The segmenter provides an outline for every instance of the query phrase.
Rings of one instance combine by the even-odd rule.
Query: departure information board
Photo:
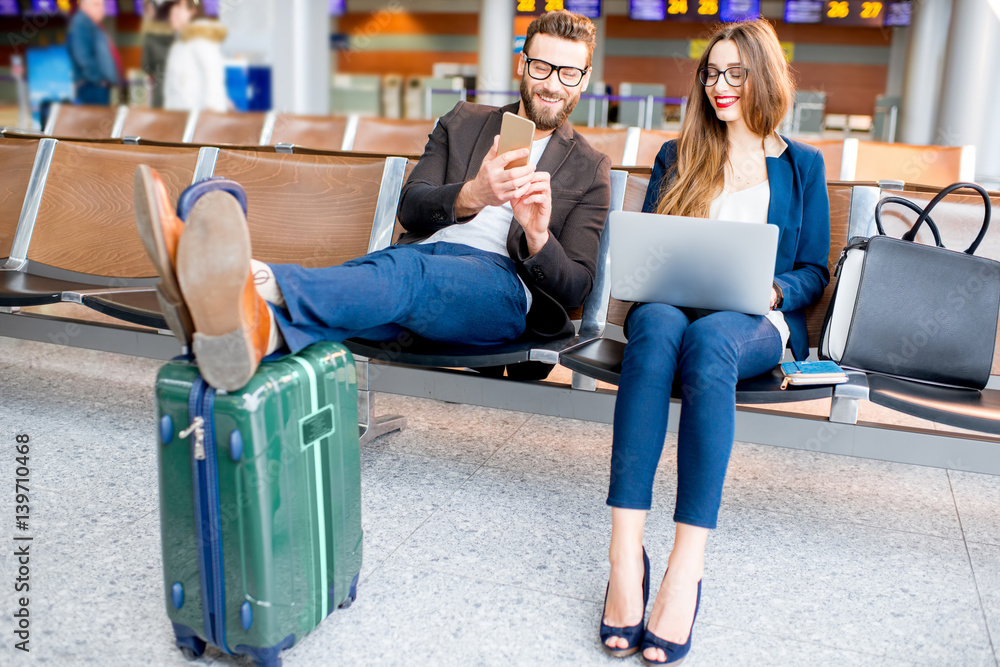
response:
[[[888,27],[899,26],[909,26],[911,18],[911,2],[907,1],[889,2],[886,7],[885,14],[884,26]]]
[[[822,18],[825,3],[824,0],[786,0],[784,10],[784,23],[819,23]]]
[[[32,0],[32,12],[35,13],[50,14],[57,13],[60,9],[56,0]],[[67,11],[69,8],[67,5]],[[66,4],[68,5],[68,0]]]
[[[884,18],[884,5],[882,1],[868,0],[826,0],[821,23],[828,25],[861,26],[882,27]]]
[[[577,13],[592,19],[600,18],[602,14],[601,0],[565,0],[564,4],[566,9],[572,12]]]
[[[602,0],[514,0],[516,13],[522,15],[539,15],[548,11],[558,11],[564,9],[571,12],[577,13],[592,19],[601,18]]]
[[[666,0],[630,0],[629,5],[629,16],[631,20],[648,21],[663,21],[666,17]]]
[[[756,19],[760,17],[760,0],[719,0],[719,19],[724,22],[736,22]]]

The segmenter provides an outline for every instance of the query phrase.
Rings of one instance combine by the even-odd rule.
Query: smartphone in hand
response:
[[[498,149],[498,156],[506,152],[523,148],[530,149],[535,128],[534,122],[510,112],[505,112],[503,116]],[[527,156],[522,159],[515,160],[506,165],[505,169],[509,169],[527,165],[529,160]]]

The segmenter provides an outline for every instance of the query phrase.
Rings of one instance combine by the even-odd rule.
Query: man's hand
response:
[[[506,165],[513,161],[530,156],[530,149],[520,149],[497,155],[499,135],[497,135],[490,150],[484,159],[475,179],[466,183],[461,190],[455,204],[457,218],[464,218],[476,215],[486,206],[499,206],[523,196],[536,168],[532,165],[505,170]]]
[[[531,174],[529,183],[524,187],[524,193],[512,202],[512,206],[515,218],[524,230],[529,254],[533,256],[543,248],[549,237],[549,225],[552,207],[552,202],[550,176],[547,172],[536,172]]]

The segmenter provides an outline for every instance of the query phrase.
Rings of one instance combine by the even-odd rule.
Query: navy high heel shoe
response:
[[[685,644],[681,645],[664,640],[654,634],[647,629],[643,636],[641,647],[643,661],[648,665],[667,665],[672,666],[680,664],[690,651],[692,642],[693,626],[697,616],[698,608],[700,604],[701,586],[701,580],[699,580],[697,592],[696,607],[689,635]],[[644,651],[649,648],[658,648],[664,651],[666,658],[665,662],[647,659]]]
[[[638,652],[640,640],[642,639],[644,627],[645,611],[649,596],[650,562],[643,546],[643,557],[644,573],[642,586],[643,590],[643,612],[640,621],[637,625],[625,627],[614,627],[607,625],[603,622],[603,614],[606,607],[608,588],[606,592],[600,627],[600,636],[602,647],[610,656],[622,658],[630,656]],[[629,646],[623,649],[609,647],[606,642],[611,636],[624,638]]]

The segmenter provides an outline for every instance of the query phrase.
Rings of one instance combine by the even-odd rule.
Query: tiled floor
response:
[[[616,662],[599,651],[596,628],[605,586],[609,512],[604,504],[611,426],[382,394],[379,409],[407,414],[411,426],[361,450],[365,561],[357,603],[336,613],[285,655],[285,665],[639,664],[637,658]],[[1000,625],[1000,478],[737,443],[731,465],[719,524],[709,543],[703,601],[687,665],[952,665],[998,667]],[[152,386],[158,362],[0,338],[0,638],[0,664],[187,665],[174,645],[161,594]],[[14,473],[13,435],[22,431],[31,435],[31,653],[24,655],[12,647]],[[675,439],[670,435],[665,449],[646,541],[658,581],[671,545]],[[212,651],[197,664],[243,664]]]

